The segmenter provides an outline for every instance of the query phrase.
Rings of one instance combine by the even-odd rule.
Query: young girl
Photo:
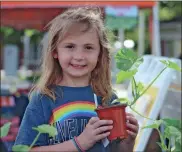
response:
[[[15,144],[19,144],[30,145],[37,134],[38,133],[31,128],[43,124],[52,124],[58,129],[58,134],[55,138],[51,138],[46,134],[42,134],[31,151],[44,151],[75,152],[79,151],[100,152],[115,152],[119,151],[126,152],[133,151],[134,142],[138,131],[138,124],[136,119],[131,114],[127,114],[127,119],[130,123],[127,123],[129,138],[120,143],[116,143],[114,147],[110,143],[106,148],[101,141],[109,135],[112,128],[112,120],[100,120],[95,112],[94,94],[96,94],[99,105],[105,105],[117,97],[112,94],[110,71],[110,57],[109,50],[110,48],[99,9],[89,8],[80,8],[73,8],[66,11],[51,21],[48,35],[48,39],[43,46],[44,53],[42,67],[42,74],[39,81],[33,90],[31,96],[31,100],[24,115]]]

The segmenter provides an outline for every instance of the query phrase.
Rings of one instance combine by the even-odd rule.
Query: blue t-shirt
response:
[[[37,92],[33,95],[26,109],[16,140],[14,145],[21,144],[26,145],[30,145],[37,134],[37,131],[33,130],[32,127],[36,127],[43,124],[53,124],[57,128],[58,134],[54,139],[49,137],[48,134],[41,134],[38,140],[34,146],[43,146],[57,144],[71,139],[75,136],[79,136],[83,131],[86,125],[91,117],[97,116],[95,111],[94,93],[91,87],[92,86],[80,87],[55,86],[53,88],[55,92],[56,96],[56,101],[53,101],[50,97],[41,94]],[[97,142],[93,147],[88,150],[88,152],[108,152],[109,150],[108,145],[105,149],[102,142]],[[101,105],[101,97],[97,96],[98,104]],[[113,96],[112,100],[117,97]]]

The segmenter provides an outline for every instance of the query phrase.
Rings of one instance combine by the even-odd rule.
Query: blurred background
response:
[[[116,67],[114,57],[117,51],[121,48],[130,48],[137,52],[138,55],[144,57],[144,64],[137,75],[144,80],[143,74],[146,77],[153,74],[153,68],[149,68],[151,63],[157,59],[169,59],[176,62],[180,67],[182,55],[181,46],[182,40],[181,35],[182,7],[182,2],[178,1],[162,1],[158,2],[150,1],[130,1],[126,2],[122,1],[115,2],[109,1],[85,2],[68,2],[64,1],[60,2],[7,2],[3,1],[1,5],[0,49],[1,55],[0,63],[1,75],[1,96],[0,100],[1,112],[1,125],[8,121],[12,122],[10,133],[8,136],[2,139],[4,146],[10,151],[15,139],[26,107],[28,103],[28,93],[33,84],[36,82],[40,75],[40,67],[39,67],[42,55],[41,52],[41,40],[46,37],[46,29],[44,28],[50,20],[70,7],[89,5],[94,6],[99,6],[102,10],[104,17],[104,23],[107,28],[110,41],[113,49],[111,53],[112,55],[112,80],[113,86],[118,93],[118,96],[123,97],[129,96],[128,90],[130,82],[125,82],[121,84],[116,84],[116,75],[118,71]],[[154,101],[160,103],[160,108],[156,111],[153,107],[149,109],[148,114],[152,117],[169,117],[177,119],[181,119],[181,74],[173,71],[168,71],[164,77],[155,85],[163,91],[163,97],[159,93],[155,96]],[[144,134],[148,134],[145,143],[141,144],[142,138],[142,132],[136,146],[136,150],[147,149],[147,151],[160,151],[155,142],[159,140],[158,135],[153,131]],[[142,113],[146,107],[141,108]],[[152,92],[149,96],[154,96]],[[154,107],[158,105],[155,103]]]

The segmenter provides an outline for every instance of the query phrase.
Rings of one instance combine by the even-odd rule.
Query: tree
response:
[[[159,6],[159,13],[160,19],[161,21],[166,20],[170,20],[180,16],[182,16],[182,1],[160,1]]]

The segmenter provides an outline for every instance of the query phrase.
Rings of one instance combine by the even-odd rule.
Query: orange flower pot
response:
[[[119,138],[121,139],[123,139],[127,138],[128,135],[126,129],[127,129],[126,124],[126,114],[125,109],[127,105],[125,104],[121,105],[115,105],[107,107],[97,108],[95,111],[97,112],[98,116],[101,120],[113,120],[113,129],[111,131],[109,137],[108,135],[108,139],[111,141]]]

